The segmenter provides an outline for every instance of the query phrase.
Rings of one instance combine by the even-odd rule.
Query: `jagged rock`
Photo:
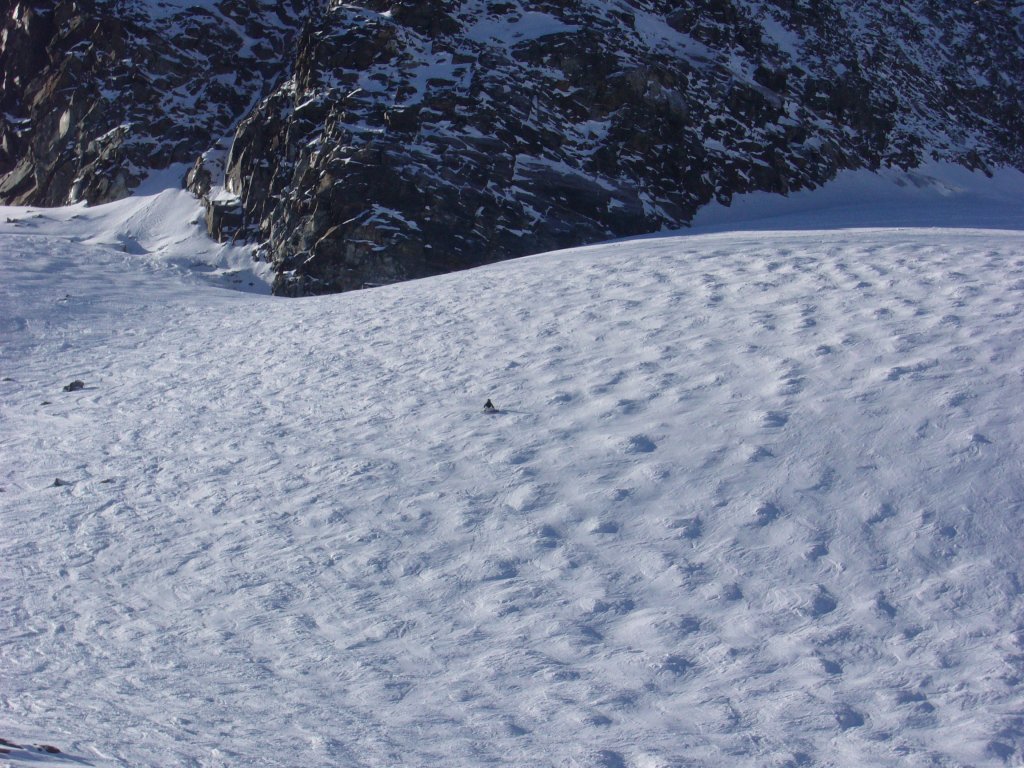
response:
[[[176,8],[153,0],[127,0],[115,4],[97,0],[60,0],[55,3],[9,3],[4,6],[0,39],[0,105],[0,201],[13,204],[56,205],[82,200],[94,204],[124,197],[151,171],[191,162],[234,127],[248,106],[285,76],[288,68],[279,52],[287,50],[315,0],[199,0]]]
[[[684,225],[709,200],[729,204],[734,194],[757,190],[781,193],[821,185],[843,168],[913,167],[934,156],[983,168],[996,162],[1024,166],[1020,142],[1012,138],[1024,82],[1019,61],[1020,26],[997,6],[892,8],[884,3],[821,2],[805,4],[715,0],[709,3],[581,4],[443,2],[399,5],[374,2],[334,4],[308,26],[298,43],[294,75],[241,122],[226,167],[227,188],[239,197],[278,273],[274,291],[290,295],[342,290],[442,272],[539,251]],[[987,105],[961,60],[966,54],[977,67],[1000,74],[1000,95]],[[977,46],[978,35],[1001,39],[996,47]]]
[[[621,2],[551,3],[544,0],[367,0],[343,3],[306,0],[202,0],[178,11],[154,0],[61,0],[53,5],[9,4],[0,41],[0,201],[39,204],[106,200],[125,195],[151,170],[180,163],[185,185],[204,200],[208,230],[219,240],[252,237],[276,270],[275,292],[290,295],[346,290],[444,272],[539,251],[686,225],[701,206],[751,191],[788,192],[820,186],[845,168],[915,167],[936,158],[983,170],[1000,163],[1024,168],[1020,126],[1024,123],[1024,23],[1010,3],[854,0],[625,0]]]
[[[63,387],[63,391],[67,392],[71,392],[78,391],[84,389],[85,385],[83,381],[79,380],[74,380],[68,384]]]
[[[196,159],[192,168],[186,175],[184,183],[184,187],[193,193],[196,197],[203,198],[209,194],[214,184],[214,179],[213,170],[207,166],[206,160],[205,156],[201,155]]]
[[[204,195],[203,200],[207,230],[213,238],[219,242],[223,242],[234,239],[242,229],[244,222],[244,212],[240,202],[237,198],[221,199],[214,199]]]

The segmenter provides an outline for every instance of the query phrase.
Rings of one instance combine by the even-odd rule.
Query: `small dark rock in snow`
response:
[[[647,453],[654,452],[657,448],[656,443],[645,435],[635,435],[629,438],[626,445],[626,453]]]
[[[660,670],[677,676],[682,675],[689,671],[695,665],[688,659],[680,655],[672,654],[665,657],[660,666]]]
[[[843,706],[835,712],[835,718],[840,729],[845,730],[862,726],[866,723],[863,715],[851,707],[847,706]]]
[[[69,486],[73,484],[69,481],[66,481],[58,477],[53,481],[52,487],[56,487]]]
[[[826,589],[819,585],[817,594],[813,598],[809,609],[810,615],[816,618],[831,612],[837,608],[838,603],[835,597]]]
[[[759,527],[765,527],[780,517],[782,513],[779,507],[775,504],[771,502],[763,502],[756,510],[754,524]]]
[[[732,601],[740,600],[743,596],[742,591],[739,585],[734,583],[725,586],[722,592],[722,596],[725,600]]]
[[[993,740],[986,745],[985,751],[986,755],[998,758],[1005,762],[1009,760],[1013,755],[1015,751],[1012,746]]]
[[[50,745],[42,744],[37,747],[42,751],[51,754],[61,754],[61,750],[57,747]]]
[[[78,391],[84,389],[85,385],[83,381],[76,379],[64,387],[63,389],[65,392],[69,392]]]

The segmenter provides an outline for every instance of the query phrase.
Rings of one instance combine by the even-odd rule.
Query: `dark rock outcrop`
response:
[[[323,3],[304,0],[207,0],[188,6],[134,0],[63,0],[55,6],[10,5],[4,18],[0,199],[39,204],[107,200],[126,194],[148,170],[188,162],[187,186],[205,199],[208,227],[217,239],[253,238],[277,270],[276,292],[295,295],[345,290],[428,275],[579,243],[683,226],[702,205],[754,190],[782,193],[823,184],[844,168],[912,167],[936,158],[983,170],[1002,163],[1024,169],[1024,14],[1012,4],[985,0],[762,0],[576,2],[455,0],[371,0]]]
[[[1020,123],[1024,92],[1020,16],[995,3],[791,2],[753,3],[741,1],[608,3],[375,2],[336,4],[310,24],[298,42],[293,76],[255,108],[239,127],[226,165],[227,183],[278,272],[276,292],[292,295],[343,290],[448,271],[533,252],[685,225],[701,205],[755,189],[780,193],[821,185],[846,168],[911,167],[936,157],[978,168],[1005,163],[1024,168]]]
[[[63,0],[1,3],[0,66],[4,75],[0,85],[0,200],[14,204],[59,205],[80,200],[97,203],[125,197],[150,172],[192,162],[220,137],[228,135],[250,106],[287,74],[280,52],[290,49],[293,36],[308,14],[307,0],[195,0],[191,3],[99,0]]]

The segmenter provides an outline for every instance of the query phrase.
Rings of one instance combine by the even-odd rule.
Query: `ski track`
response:
[[[51,239],[0,239],[7,276],[0,288],[0,563],[0,736],[62,744],[81,764],[149,766],[318,765],[361,766],[949,766],[1011,763],[1024,755],[1024,618],[1019,538],[1024,494],[1024,233],[956,230],[868,230],[722,234],[605,245],[354,294],[289,301],[213,290],[143,270],[127,255]],[[74,377],[87,382],[81,392],[60,391]],[[502,412],[479,412],[489,396]]]

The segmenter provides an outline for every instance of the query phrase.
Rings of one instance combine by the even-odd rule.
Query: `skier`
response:
[[[489,398],[488,398],[482,410],[486,413],[496,413],[497,411],[496,407],[493,404]]]

